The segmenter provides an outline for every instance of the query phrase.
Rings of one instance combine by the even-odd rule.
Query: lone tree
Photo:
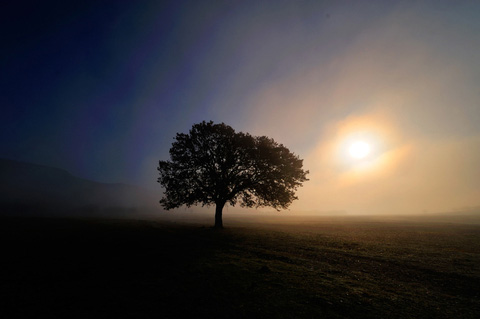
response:
[[[238,203],[243,207],[260,207],[271,206],[277,210],[286,208],[296,199],[295,192],[307,178],[308,171],[302,170],[303,160],[291,152],[284,146],[265,136],[256,137],[247,133],[237,132],[231,127],[222,123],[204,122],[194,125],[188,134],[178,133],[177,134],[170,150],[171,161],[159,161],[158,171],[160,175],[158,182],[165,188],[164,197],[159,201],[165,209],[172,209],[184,205],[189,206],[199,204],[205,206],[216,205],[215,220],[215,228],[223,228],[222,211],[226,203],[233,206]]]

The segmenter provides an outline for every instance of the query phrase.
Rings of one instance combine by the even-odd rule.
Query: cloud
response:
[[[347,210],[351,212],[372,212],[385,213],[420,212],[424,210],[443,210],[479,204],[480,182],[478,165],[480,157],[480,92],[477,87],[480,68],[472,60],[472,52],[480,48],[480,41],[471,37],[471,28],[479,28],[470,15],[461,23],[454,23],[461,17],[462,11],[452,11],[449,16],[443,9],[431,10],[421,7],[418,11],[406,6],[398,6],[387,14],[359,27],[332,55],[328,47],[333,44],[332,35],[321,32],[317,36],[325,41],[325,46],[312,47],[310,54],[289,57],[284,64],[290,65],[294,59],[299,65],[280,76],[261,83],[248,97],[244,127],[254,134],[268,135],[281,142],[305,159],[305,167],[310,170],[310,180],[299,192],[300,199],[291,209],[310,210]],[[354,163],[344,156],[345,148],[352,139],[367,139],[374,146],[375,154],[361,163]]]
[[[293,204],[292,210],[347,210],[352,213],[371,212],[386,213],[419,212],[425,210],[446,210],[457,207],[479,205],[478,163],[480,146],[480,92],[478,88],[480,69],[475,53],[480,50],[479,23],[471,8],[464,4],[454,8],[446,5],[432,7],[422,4],[371,5],[368,9],[363,2],[354,8],[331,4],[326,9],[332,18],[318,20],[318,9],[297,12],[290,10],[275,14],[265,11],[248,20],[253,15],[247,10],[224,21],[225,25],[214,34],[205,53],[211,63],[201,63],[202,74],[210,74],[219,94],[212,101],[209,112],[239,130],[272,137],[305,159],[305,168],[310,170],[310,179],[299,192],[299,200]],[[356,139],[365,139],[372,145],[373,153],[367,160],[356,162],[344,155],[349,143]],[[217,61],[225,61],[229,68],[225,71]]]
[[[480,197],[480,172],[477,167],[480,160],[480,136],[444,139],[418,138],[403,135],[392,123],[392,119],[380,112],[349,117],[332,125],[325,131],[316,148],[305,157],[305,165],[311,171],[310,180],[299,193],[300,201],[293,206],[297,210],[346,210],[351,213],[418,213],[425,210],[434,211],[442,211],[477,205]],[[344,141],[357,131],[364,135],[365,129],[383,145],[381,150],[366,162],[357,162],[338,151]]]

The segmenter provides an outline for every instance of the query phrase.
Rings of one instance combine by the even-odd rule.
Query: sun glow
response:
[[[381,168],[383,162],[382,160],[387,152],[385,140],[383,137],[382,132],[371,129],[369,130],[358,130],[353,132],[349,132],[340,138],[337,147],[337,161],[344,173],[348,171],[357,173],[362,172],[372,172],[373,169],[377,170]]]
[[[362,159],[364,158],[370,154],[371,148],[369,144],[363,141],[357,141],[352,144],[349,148],[349,155],[357,159]]]

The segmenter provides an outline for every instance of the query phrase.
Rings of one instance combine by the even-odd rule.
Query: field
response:
[[[270,223],[259,219],[246,222],[238,219],[228,222],[225,216],[227,229],[215,230],[208,227],[213,220],[176,223],[161,221],[27,218],[1,218],[0,223],[2,252],[0,317],[5,318],[303,318],[480,318],[480,225],[439,222],[386,220],[367,218],[332,217],[276,220]]]

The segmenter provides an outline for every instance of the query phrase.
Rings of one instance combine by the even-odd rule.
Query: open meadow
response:
[[[2,265],[0,278],[1,318],[324,318],[480,318],[480,225],[356,217],[329,217],[263,220],[259,218],[246,221],[226,215],[225,230],[210,229],[212,219],[178,222],[136,220],[20,218],[6,217],[1,220]]]

